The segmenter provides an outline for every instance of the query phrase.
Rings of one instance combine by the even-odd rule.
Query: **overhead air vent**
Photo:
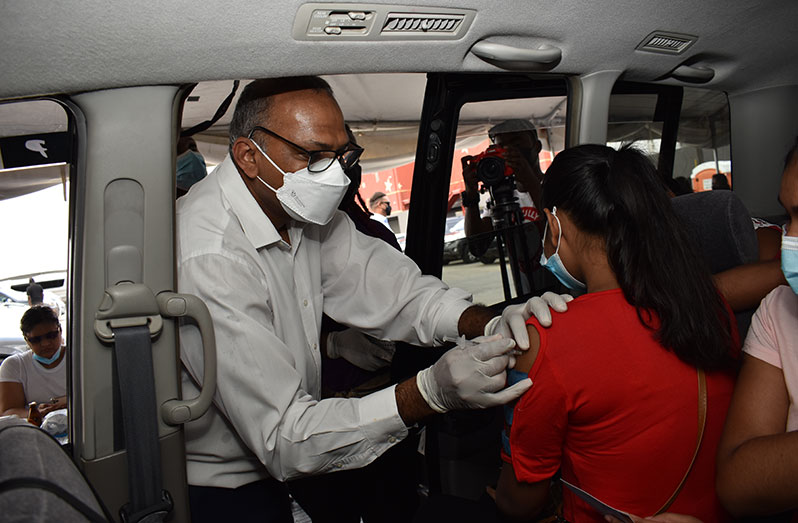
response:
[[[330,41],[353,40],[440,40],[461,38],[466,32],[475,16],[475,10],[461,9],[371,4],[310,3],[300,6],[297,12],[292,34],[296,40],[325,40]]]
[[[683,53],[696,42],[697,37],[690,35],[657,31],[647,36],[636,48],[638,50],[664,54],[679,55]]]
[[[382,28],[382,33],[450,33],[455,34],[457,30],[464,19],[464,15],[434,15],[402,13],[389,13]]]

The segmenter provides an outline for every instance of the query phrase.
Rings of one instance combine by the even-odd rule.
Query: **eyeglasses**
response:
[[[260,126],[256,126],[249,132],[248,137],[250,140],[256,131],[260,131],[276,138],[302,152],[308,157],[308,171],[312,173],[319,173],[324,171],[330,167],[336,159],[340,162],[343,169],[348,169],[354,166],[358,161],[364,150],[363,148],[357,145],[350,143],[343,148],[337,151],[331,150],[318,150],[310,151],[296,144],[272,131]]]
[[[38,344],[46,338],[48,340],[53,340],[57,338],[60,334],[60,330],[58,329],[38,336],[26,337],[26,340],[30,343],[35,345]]]

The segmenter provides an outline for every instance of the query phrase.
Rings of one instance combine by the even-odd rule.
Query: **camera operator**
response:
[[[543,174],[540,167],[538,156],[542,146],[532,123],[524,119],[510,119],[493,127],[488,131],[489,137],[495,146],[499,146],[499,153],[513,173],[516,187],[513,193],[518,202],[525,223],[536,222],[542,223],[542,215],[539,210]],[[480,195],[478,185],[477,167],[480,157],[467,156],[462,158],[462,164],[465,189],[461,196],[465,219],[465,233],[468,238],[477,237],[468,242],[472,255],[479,257],[483,255],[490,246],[492,237],[488,233],[493,232],[492,215],[493,209],[489,208],[485,216],[481,216],[479,207]],[[539,242],[527,243],[530,249],[535,249]],[[525,282],[525,292],[530,292],[529,285]],[[517,263],[512,258],[509,263]],[[535,252],[529,252],[531,257]]]

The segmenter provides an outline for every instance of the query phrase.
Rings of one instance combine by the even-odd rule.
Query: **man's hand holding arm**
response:
[[[416,377],[399,384],[396,388],[396,398],[399,415],[408,426],[435,412],[442,413],[457,409],[487,408],[504,404],[518,398],[531,387],[532,382],[528,378],[506,388],[505,372],[512,359],[511,353],[515,345],[513,341],[496,336],[478,338],[472,341],[467,341],[448,351],[432,366],[419,372]]]
[[[461,316],[458,326],[461,333],[468,337],[476,330],[483,329],[478,333],[488,336],[499,334],[508,339],[514,339],[520,349],[525,350],[529,348],[529,340],[526,328],[526,322],[531,316],[535,316],[543,327],[547,327],[551,325],[552,320],[550,308],[558,312],[565,312],[569,301],[573,300],[572,296],[565,294],[559,295],[552,292],[547,292],[539,297],[532,297],[524,303],[507,306],[499,316],[494,316],[490,310],[482,306],[474,306],[466,310]]]

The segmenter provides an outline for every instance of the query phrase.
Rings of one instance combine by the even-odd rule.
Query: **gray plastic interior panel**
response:
[[[77,159],[84,172],[75,212],[77,223],[82,224],[82,243],[74,246],[82,263],[74,269],[82,275],[81,287],[73,290],[77,295],[81,337],[76,342],[81,367],[79,372],[82,407],[79,448],[82,458],[89,460],[114,453],[111,345],[104,344],[93,334],[94,316],[104,296],[105,288],[119,280],[139,280],[155,293],[174,289],[174,191],[176,98],[177,86],[160,86],[99,91],[76,95],[73,100],[85,117],[86,125],[85,156]],[[161,335],[152,342],[158,404],[179,396],[178,363],[174,324],[165,322]],[[179,429],[160,422],[159,433],[163,436]]]
[[[592,143],[605,144],[607,137],[607,128],[609,109],[609,100],[612,89],[617,79],[620,75],[620,71],[601,71],[579,77],[581,88],[580,106],[578,110],[580,121],[578,139],[578,144]]]
[[[738,194],[745,204],[752,216],[771,217],[783,215],[785,211],[777,201],[785,157],[798,135],[798,85],[757,90],[746,94],[731,95],[729,99],[731,119],[732,171],[734,192]]]
[[[379,40],[457,40],[466,34],[475,16],[475,10],[434,7],[426,7],[393,5],[340,3],[310,3],[299,6],[292,31],[292,35],[295,40],[327,41],[354,40],[374,41]]]
[[[175,178],[175,147],[179,99],[177,86],[148,86],[81,93],[70,100],[85,118],[84,131],[78,135],[80,151],[76,162],[80,176],[75,194],[74,222],[81,230],[72,232],[75,264],[71,268],[80,286],[71,290],[73,324],[79,322],[78,337],[74,339],[73,401],[81,402],[73,432],[74,452],[103,500],[126,495],[126,478],[118,467],[106,468],[104,458],[121,454],[115,446],[114,430],[112,347],[96,337],[94,330],[95,316],[104,297],[106,288],[118,281],[139,281],[154,293],[175,290],[174,232]],[[179,357],[175,321],[164,321],[160,335],[152,340],[153,361],[157,404],[180,397]],[[162,450],[162,457],[172,467],[185,468],[185,454],[181,444]],[[159,418],[159,437],[173,436],[182,443],[181,427],[168,425]],[[170,485],[165,473],[165,487],[174,495],[182,495],[186,488],[184,479]]]

